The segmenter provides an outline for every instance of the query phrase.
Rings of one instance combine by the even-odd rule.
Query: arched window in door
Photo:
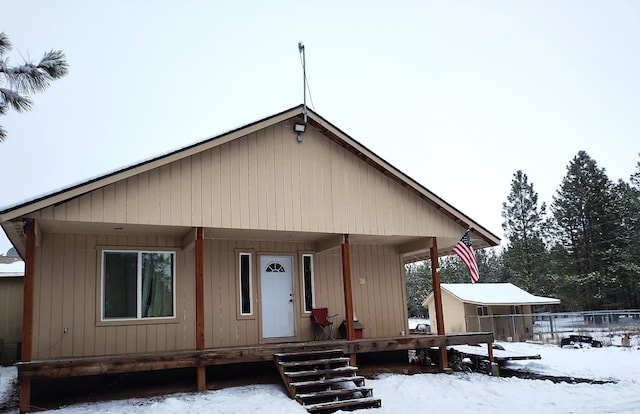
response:
[[[275,262],[272,262],[268,264],[265,269],[266,272],[284,272],[286,271],[284,267],[279,263]]]

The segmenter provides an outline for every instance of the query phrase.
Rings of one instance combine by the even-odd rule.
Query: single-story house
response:
[[[0,210],[0,224],[26,264],[22,359],[18,367],[21,390],[21,411],[29,408],[31,378],[111,373],[120,370],[144,370],[195,367],[198,389],[206,389],[206,365],[271,358],[285,344],[304,344],[306,350],[314,337],[310,316],[312,308],[325,307],[347,324],[346,348],[350,355],[380,346],[367,340],[410,346],[410,341],[387,341],[409,331],[403,265],[409,261],[447,254],[471,225],[474,247],[481,248],[498,245],[500,239],[314,112],[301,105],[215,137],[81,183]],[[363,327],[363,339],[354,346],[354,312]],[[416,336],[421,343],[444,344],[445,338]]]
[[[22,260],[16,260],[9,256],[0,256],[0,365],[10,365],[16,362],[20,354],[19,346],[21,342],[22,328],[22,322],[24,263]]]
[[[533,338],[533,307],[537,305],[552,305],[561,303],[559,299],[537,296],[531,294],[510,283],[468,283],[448,284],[442,283],[440,287],[442,292],[442,303],[445,331],[449,333],[454,332],[477,332],[484,331],[493,332],[495,338],[501,340],[520,341]],[[435,304],[433,292],[424,301],[423,306],[428,307],[430,315],[435,313]]]

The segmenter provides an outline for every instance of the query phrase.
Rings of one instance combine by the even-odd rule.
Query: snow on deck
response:
[[[497,349],[493,349],[494,361],[501,362],[499,361],[520,360],[541,359],[541,355],[539,354],[516,352]],[[476,356],[488,358],[488,354],[486,346],[485,344],[479,346],[465,345],[458,345],[449,347],[447,348],[453,349],[467,356]]]

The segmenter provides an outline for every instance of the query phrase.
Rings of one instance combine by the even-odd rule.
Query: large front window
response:
[[[175,317],[175,253],[171,252],[141,251],[103,251],[102,292],[102,320],[119,319],[138,319]]]

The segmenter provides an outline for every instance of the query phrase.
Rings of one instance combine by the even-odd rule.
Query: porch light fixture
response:
[[[304,133],[306,128],[306,124],[302,123],[294,123],[293,131],[297,134],[297,142],[300,143],[304,140],[303,139],[302,134]]]

